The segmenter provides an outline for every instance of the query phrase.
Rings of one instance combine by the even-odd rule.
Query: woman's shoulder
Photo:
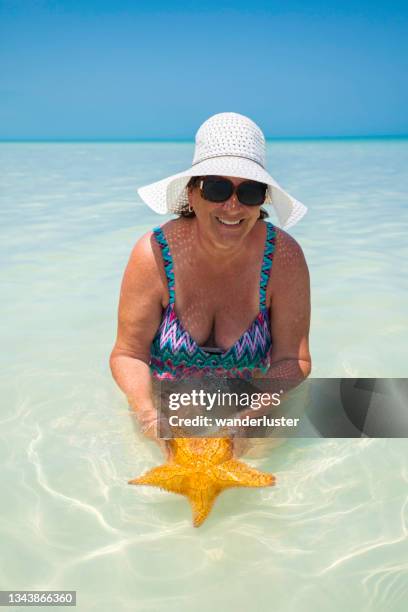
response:
[[[307,269],[307,266],[302,248],[295,238],[282,229],[274,225],[275,235],[275,245],[272,271],[276,274],[293,272],[296,269]]]
[[[158,292],[165,297],[165,287],[167,286],[166,275],[163,259],[161,252],[161,247],[155,235],[155,227],[140,236],[134,245],[129,258],[126,273],[131,277],[136,277],[141,280],[145,280],[151,291]]]
[[[132,252],[132,256],[147,265],[152,265],[163,257],[159,257],[164,246],[168,246],[171,252],[173,246],[183,238],[183,234],[191,232],[191,225],[188,219],[179,218],[181,219],[173,219],[161,225],[156,226],[142,235],[137,241]]]
[[[155,227],[153,231],[155,233],[154,240],[160,250],[163,250],[166,246],[168,249],[167,255],[172,259],[173,263],[177,260],[180,252],[185,252],[187,245],[191,244],[193,227],[192,218],[179,217],[179,218],[172,219],[159,226]]]
[[[146,232],[139,237],[133,247],[130,258],[131,261],[136,261],[140,264],[146,265],[150,266],[154,264],[158,250],[158,245],[154,235],[155,228]]]

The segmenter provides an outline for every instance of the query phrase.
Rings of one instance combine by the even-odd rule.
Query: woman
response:
[[[159,213],[174,212],[180,216],[143,236],[135,245],[125,272],[121,291],[117,340],[111,355],[111,369],[116,382],[126,395],[142,426],[142,431],[153,438],[157,436],[157,412],[153,398],[152,378],[176,380],[185,377],[212,373],[218,376],[284,378],[293,386],[309,375],[311,368],[308,340],[310,313],[310,298],[308,269],[300,246],[284,231],[263,220],[268,214],[261,205],[271,203],[282,226],[290,227],[304,215],[306,208],[282,189],[265,169],[265,139],[259,127],[246,117],[235,113],[221,113],[210,118],[198,129],[193,166],[186,171],[140,189],[139,194],[148,205]]]

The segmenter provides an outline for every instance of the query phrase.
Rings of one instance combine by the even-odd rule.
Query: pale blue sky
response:
[[[205,3],[178,1],[167,2],[107,1],[0,0],[1,75],[0,96],[0,139],[88,139],[191,138],[202,121],[216,112],[233,111],[247,114],[259,124],[268,137],[408,135],[408,2],[282,2],[269,1],[231,2],[223,0]]]

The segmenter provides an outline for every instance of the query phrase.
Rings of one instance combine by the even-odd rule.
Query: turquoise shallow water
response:
[[[253,465],[277,475],[278,485],[270,490],[231,490],[220,497],[208,521],[197,531],[191,527],[190,510],[185,500],[153,489],[128,487],[127,480],[161,461],[160,450],[135,433],[125,401],[111,379],[107,361],[115,336],[117,299],[122,272],[133,244],[143,232],[166,219],[149,212],[136,197],[136,187],[189,166],[193,146],[188,143],[0,144],[3,173],[1,258],[3,271],[0,441],[2,508],[0,514],[0,589],[77,589],[79,610],[240,610],[274,608],[281,610],[405,610],[408,592],[408,440],[294,440],[247,458]],[[407,233],[408,141],[321,141],[268,143],[270,173],[311,210],[291,232],[303,247],[311,271],[313,308],[311,342],[314,377],[357,376],[406,377]]]

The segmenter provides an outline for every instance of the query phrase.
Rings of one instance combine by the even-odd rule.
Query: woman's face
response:
[[[205,200],[201,195],[200,188],[200,181],[191,189],[189,189],[189,202],[195,213],[200,229],[210,238],[217,243],[224,246],[230,245],[233,242],[241,241],[251,230],[259,218],[260,210],[260,206],[248,206],[240,203],[238,199],[235,191],[228,200],[220,203],[216,203]],[[237,187],[248,179],[225,176]],[[227,223],[235,223],[234,226]]]

